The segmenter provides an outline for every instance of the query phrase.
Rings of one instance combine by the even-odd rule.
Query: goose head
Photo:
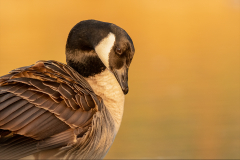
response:
[[[95,20],[86,20],[80,22],[73,27],[70,32],[68,36],[66,47],[66,56],[67,64],[69,65],[81,74],[82,76],[87,77],[94,76],[102,72],[107,69],[115,76],[118,82],[121,87],[124,94],[127,94],[129,89],[128,86],[128,70],[133,57],[135,51],[133,43],[130,37],[126,31],[114,24]]]

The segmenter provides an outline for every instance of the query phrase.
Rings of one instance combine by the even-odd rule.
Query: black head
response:
[[[125,30],[113,24],[94,20],[86,20],[80,22],[73,27],[69,34],[66,46],[66,53],[67,63],[82,75],[82,76],[87,77],[93,76],[100,73],[106,69],[108,69],[114,74],[120,85],[125,95],[128,91],[128,70],[135,51],[133,43],[130,37]]]

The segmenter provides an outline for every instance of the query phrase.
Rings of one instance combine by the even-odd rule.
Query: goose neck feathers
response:
[[[85,78],[87,81],[91,86],[94,92],[102,98],[106,107],[109,111],[114,121],[115,127],[115,134],[118,132],[122,118],[123,114],[124,107],[125,97],[118,82],[114,76],[109,70],[105,70],[104,72],[95,76],[87,78]]]

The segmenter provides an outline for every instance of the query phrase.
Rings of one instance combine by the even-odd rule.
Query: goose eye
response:
[[[117,52],[115,53],[122,54],[122,50],[119,48],[117,48],[116,51]]]

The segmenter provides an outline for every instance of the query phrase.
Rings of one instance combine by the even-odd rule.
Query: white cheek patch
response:
[[[112,48],[114,44],[115,40],[115,36],[114,34],[110,32],[104,39],[99,42],[99,43],[95,48],[95,50],[101,60],[108,69],[109,67],[109,55]]]

